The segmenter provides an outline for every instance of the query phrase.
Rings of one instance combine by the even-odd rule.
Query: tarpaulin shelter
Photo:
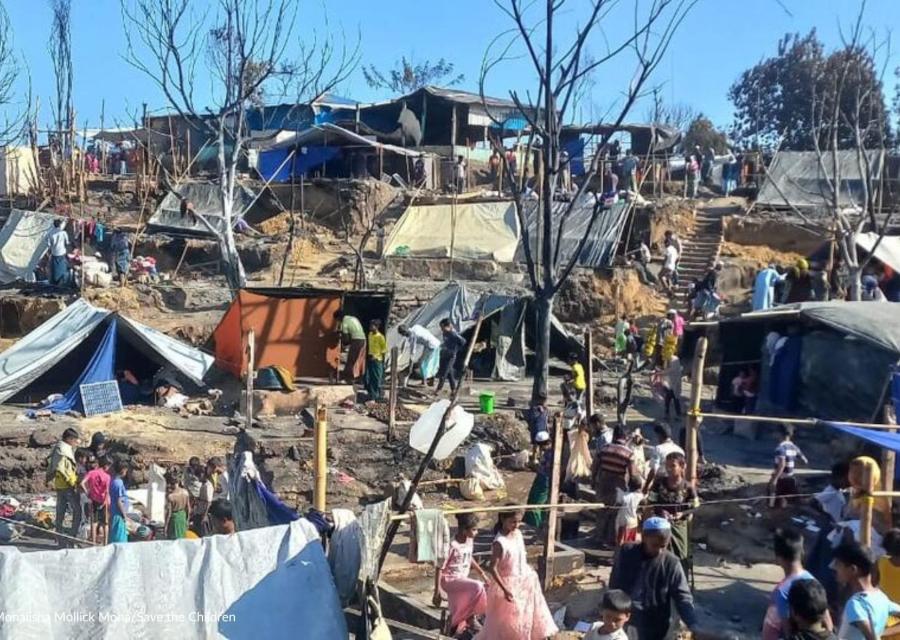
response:
[[[409,364],[411,356],[406,339],[396,330],[401,324],[410,327],[418,324],[440,338],[440,321],[448,317],[460,333],[471,341],[478,314],[484,318],[477,340],[486,342],[487,349],[473,356],[471,366],[479,377],[490,377],[502,380],[519,380],[525,375],[527,366],[527,349],[535,344],[536,312],[530,298],[524,296],[489,293],[478,295],[460,283],[449,283],[428,302],[408,315],[398,324],[390,327],[386,335],[389,347],[399,347],[399,366],[401,370]],[[584,349],[581,343],[567,332],[560,321],[553,316],[551,334],[551,355],[563,361],[572,353],[583,354]]]
[[[837,152],[837,172],[831,152],[824,153],[821,164],[815,151],[780,151],[776,153],[766,171],[765,178],[756,199],[757,206],[776,208],[821,209],[826,213],[831,206],[832,190],[829,185],[836,173],[840,176],[839,206],[843,208],[853,208],[862,206],[862,171],[856,150],[842,150]],[[872,174],[872,184],[876,185],[884,165],[884,154],[880,151],[866,151]]]
[[[611,263],[631,210],[630,203],[626,201],[619,201],[607,207],[601,207],[597,202],[593,194],[584,194],[575,204],[568,216],[570,202],[554,202],[552,214],[554,221],[554,232],[563,224],[563,232],[559,247],[559,260],[564,263],[574,255],[582,238],[588,237],[578,257],[577,266],[592,268],[603,268]],[[537,201],[526,201],[525,214],[532,256],[538,256],[538,220],[541,213]],[[525,259],[523,237],[516,254],[516,260],[523,263]],[[591,226],[595,211],[599,211]]]
[[[115,371],[128,368],[140,379],[148,379],[163,367],[200,386],[214,361],[212,356],[118,313],[95,307],[80,298],[0,354],[0,401],[41,399],[50,393],[65,393],[63,400],[57,402],[52,408],[59,411],[81,408],[80,384],[116,380]]]
[[[772,310],[747,313],[735,318],[720,321],[718,325],[718,342],[722,357],[717,396],[718,404],[725,406],[732,402],[731,382],[741,369],[751,367],[759,371],[759,393],[757,411],[781,416],[786,411],[828,419],[868,421],[879,411],[883,393],[893,367],[900,359],[900,305],[889,303],[836,301],[804,303],[779,307]]]
[[[349,630],[317,529],[306,518],[287,524],[192,540],[152,541],[135,544],[115,544],[82,549],[58,550],[24,553],[12,546],[0,548],[0,604],[8,616],[0,632],[2,638],[124,637],[201,639],[228,638],[233,640],[306,638],[347,639]],[[72,614],[84,616],[73,622]]]
[[[34,271],[48,250],[47,242],[54,229],[53,223],[62,217],[51,214],[13,209],[0,232],[0,285],[16,281],[34,282]]]
[[[340,309],[359,318],[365,329],[370,320],[379,318],[386,327],[392,301],[392,293],[376,291],[346,291],[333,289],[269,288],[245,288],[238,293],[213,333],[216,363],[221,368],[240,378],[245,373],[247,366],[247,343],[250,330],[254,332],[256,369],[271,366],[281,366],[292,372],[295,378],[327,378],[336,372],[340,356],[336,322],[333,316]]]
[[[157,230],[191,236],[215,236],[210,226],[218,233],[223,233],[226,223],[223,217],[220,196],[220,188],[216,183],[193,181],[179,184],[166,194],[148,221],[148,225]],[[262,195],[258,198],[256,192],[245,185],[235,186],[234,220],[235,226],[241,218],[252,223],[264,220],[279,212],[280,208]],[[192,203],[195,216],[181,214],[181,198],[186,198]],[[203,223],[199,216],[203,217],[210,225]]]
[[[513,262],[520,239],[519,224],[514,204],[508,201],[487,202],[459,202],[455,204],[415,205],[409,207],[394,226],[385,243],[384,256],[436,258],[455,258],[475,260],[493,260],[503,263]]]

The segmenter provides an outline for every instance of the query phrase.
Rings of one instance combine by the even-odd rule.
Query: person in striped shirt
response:
[[[639,477],[633,449],[629,446],[627,436],[621,425],[616,425],[613,431],[613,442],[601,447],[594,458],[591,475],[593,488],[596,492],[598,501],[611,506],[616,504],[619,490],[626,491],[631,477]],[[596,533],[599,542],[611,544],[615,541],[615,509],[604,509],[599,511]]]
[[[808,460],[798,446],[792,441],[794,430],[791,425],[782,425],[782,440],[775,449],[774,468],[769,484],[769,493],[773,498],[773,505],[784,509],[787,505],[789,499],[783,496],[798,494],[798,486],[795,474],[796,462],[798,458],[803,464],[808,464]]]

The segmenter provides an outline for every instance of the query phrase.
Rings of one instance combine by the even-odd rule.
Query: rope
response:
[[[811,418],[805,418],[805,419],[738,414],[718,413],[689,410],[688,415],[695,417],[704,417],[729,420],[747,420],[759,422],[772,423],[794,424],[805,426],[815,426],[824,421]],[[899,426],[890,424],[876,423],[865,423],[838,421],[842,424],[855,427],[870,429],[880,429],[897,430]]]

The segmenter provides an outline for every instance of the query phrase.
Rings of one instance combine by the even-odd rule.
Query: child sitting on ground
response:
[[[617,547],[629,542],[636,542],[638,538],[639,524],[638,509],[640,504],[646,500],[647,496],[642,490],[643,483],[641,478],[637,476],[629,477],[628,491],[624,493],[621,489],[617,489],[617,504],[620,505],[616,515],[616,543]]]
[[[625,592],[617,589],[608,591],[603,595],[602,606],[602,620],[594,624],[589,632],[585,635],[584,640],[628,640],[628,636],[624,629],[631,617],[632,605],[632,600]]]

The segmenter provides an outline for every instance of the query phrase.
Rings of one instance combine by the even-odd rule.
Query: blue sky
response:
[[[701,0],[681,28],[650,84],[662,85],[665,100],[686,103],[708,114],[719,125],[729,125],[733,117],[726,91],[740,72],[774,51],[779,38],[786,32],[805,32],[814,26],[828,47],[839,45],[839,25],[851,22],[859,5],[855,0]],[[467,78],[460,88],[475,89],[483,55],[492,38],[511,24],[490,0],[390,0],[376,4],[368,0],[302,1],[300,37],[322,28],[325,5],[331,30],[341,28],[351,40],[359,33],[362,61],[387,68],[403,53],[417,60],[448,58]],[[151,111],[166,108],[166,103],[154,86],[123,59],[125,44],[118,0],[74,0],[72,29],[76,88],[75,101],[78,125],[98,126],[104,99],[107,125],[128,124],[146,100]],[[16,46],[28,63],[35,94],[41,98],[41,124],[49,121],[49,103],[53,89],[52,70],[46,48],[51,14],[46,0],[6,0]],[[629,80],[631,66],[623,64],[605,67],[597,78],[592,103],[602,111]],[[535,85],[524,61],[509,63],[489,80],[488,92],[504,97],[511,88],[526,89]],[[900,0],[868,0],[866,23],[880,30],[900,33]],[[364,101],[389,97],[370,90],[357,70],[338,92]],[[569,0],[562,23],[565,28],[583,13],[588,0]],[[611,41],[627,24],[622,12],[613,15],[604,28]],[[635,121],[643,118],[647,105],[637,106],[629,119]],[[900,66],[900,54],[894,54],[890,68]],[[195,0],[197,11],[202,11],[208,0]],[[591,45],[598,53],[603,47],[600,39]],[[893,72],[889,80],[889,98],[893,96]],[[900,53],[900,40],[894,47]]]

